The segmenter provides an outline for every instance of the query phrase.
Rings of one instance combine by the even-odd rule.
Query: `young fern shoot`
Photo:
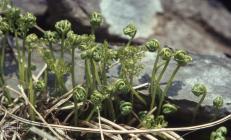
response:
[[[129,38],[129,40],[125,47],[119,49],[118,54],[119,61],[121,65],[120,74],[120,78],[124,79],[130,87],[131,91],[130,97],[130,101],[133,105],[134,98],[133,100],[133,96],[135,96],[145,105],[146,105],[146,101],[133,89],[133,83],[135,76],[137,76],[140,72],[142,69],[142,65],[139,63],[141,59],[143,56],[143,52],[142,48],[135,47],[130,45],[132,41],[136,34],[137,30],[134,24],[128,24],[123,30],[124,35],[127,35]]]
[[[87,95],[86,90],[81,86],[80,85],[76,86],[73,90],[73,94],[72,92],[73,95],[74,105],[74,125],[77,126],[78,124],[79,116],[78,109],[79,111],[78,104],[78,103],[83,102],[87,99]]]
[[[227,135],[228,131],[226,127],[222,126],[220,127],[215,131],[213,131],[210,135],[210,140],[226,140],[225,136]]]
[[[97,111],[97,108],[102,108],[102,103],[105,98],[105,96],[100,92],[96,90],[94,91],[93,92],[91,96],[90,95],[90,100],[93,105],[93,108],[90,113],[86,119],[86,121],[92,120],[91,119],[96,111]]]
[[[223,106],[224,102],[222,96],[217,96],[213,101],[213,106],[214,106],[216,110],[216,115],[215,113],[214,121],[219,115],[219,111]]]
[[[207,93],[207,89],[205,85],[203,84],[198,83],[196,84],[192,87],[192,92],[195,96],[200,97],[201,95],[201,98],[196,107],[193,113],[192,122],[193,123],[195,121],[198,110],[200,106],[205,98]]]
[[[162,105],[169,89],[172,84],[173,80],[177,73],[180,68],[180,67],[184,66],[191,61],[192,61],[192,57],[186,53],[186,52],[182,50],[179,50],[177,51],[173,54],[174,58],[174,59],[177,63],[177,65],[173,72],[172,71],[172,75],[171,75],[169,80],[168,81],[166,86],[162,94],[161,95],[158,108],[157,115],[160,115],[161,111]]]
[[[67,34],[71,29],[71,23],[67,20],[61,20],[57,22],[56,21],[55,27],[59,36],[61,40],[61,55],[60,53],[61,60],[64,60],[64,55],[65,39]]]
[[[157,55],[154,63],[152,72],[150,85],[149,88],[149,92],[151,96],[151,100],[150,109],[151,110],[153,109],[155,105],[156,95],[156,91],[155,91],[158,85],[157,84],[156,75],[157,71],[157,67],[159,59],[160,53],[160,44],[158,40],[154,39],[151,40],[146,43],[145,42],[145,46],[149,52],[156,52],[157,50]]]
[[[68,47],[71,53],[71,72],[72,84],[72,88],[74,88],[76,84],[75,81],[75,50],[81,42],[81,37],[73,32],[71,29],[67,34],[67,36],[64,42],[65,42],[65,46]]]
[[[36,34],[31,34],[27,36],[25,41],[27,45],[28,55],[27,73],[28,75],[27,74],[28,88],[29,100],[31,104],[35,107],[36,103],[36,95],[34,89],[32,75],[32,63],[31,61],[32,51],[36,46],[37,41],[38,43],[38,38]],[[29,111],[30,117],[34,122],[35,118],[35,114],[32,108],[30,106]]]
[[[1,42],[2,42],[1,46],[2,46],[0,49],[0,86],[2,89],[4,93],[5,98],[6,97],[9,104],[12,103],[12,99],[8,91],[4,88],[5,84],[4,74],[5,62],[5,50],[7,46],[7,37],[10,30],[10,27],[8,23],[7,23],[5,18],[2,18],[0,15],[0,36],[3,36]]]

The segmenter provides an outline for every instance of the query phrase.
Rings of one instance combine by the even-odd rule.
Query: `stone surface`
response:
[[[231,112],[231,106],[228,104],[231,104],[231,95],[230,97],[231,87],[227,85],[231,82],[231,60],[229,59],[224,58],[215,56],[203,55],[195,55],[194,53],[193,57],[193,61],[188,65],[180,68],[179,72],[177,74],[169,93],[170,98],[180,100],[185,99],[190,100],[196,102],[198,101],[198,98],[194,96],[191,92],[191,87],[196,83],[203,83],[207,86],[208,90],[208,94],[203,104],[206,105],[212,105],[212,101],[217,95],[221,95],[224,99],[225,104],[228,110]],[[144,69],[143,74],[140,75],[146,75],[147,73],[149,76],[152,70],[152,64],[154,60],[151,53],[147,53],[146,57],[144,58],[142,62],[144,65]],[[163,82],[164,82],[168,81],[169,77],[176,66],[175,62],[173,61],[169,66],[162,81]]]
[[[217,0],[202,0],[204,1],[198,0],[186,0],[188,1],[180,0],[163,0],[163,5],[168,11],[173,13],[183,18],[184,19],[190,19],[194,21],[196,21],[201,24],[203,24],[204,27],[209,28],[209,32],[213,32],[215,34],[219,35],[225,39],[229,40],[230,43],[231,39],[231,25],[230,27],[231,19],[231,14],[225,7],[222,3]]]
[[[153,32],[152,28],[156,25],[155,16],[157,12],[162,12],[163,10],[161,4],[159,0],[154,1],[150,0],[146,0],[141,2],[138,0],[119,1],[107,0],[99,0],[93,1],[77,0],[69,1],[71,0],[60,0],[58,4],[56,0],[49,0],[48,2],[49,8],[49,12],[52,18],[56,17],[56,19],[62,17],[66,18],[70,18],[78,21],[81,25],[89,26],[89,22],[88,18],[91,13],[95,11],[101,12],[104,17],[104,22],[105,22],[103,27],[108,27],[109,33],[113,35],[117,35],[124,38],[122,31],[125,26],[130,23],[136,24],[138,29],[137,37],[143,37],[147,38]]]
[[[14,5],[23,9],[26,11],[31,12],[36,15],[44,15],[47,9],[47,1],[45,0],[12,0],[12,1]]]
[[[192,54],[193,60],[188,66],[181,67],[174,80],[173,84],[168,93],[170,102],[173,102],[182,108],[181,112],[185,115],[191,116],[193,111],[195,108],[196,104],[200,99],[193,95],[191,91],[192,86],[196,83],[204,83],[208,89],[208,93],[205,99],[202,104],[201,115],[200,115],[203,119],[207,118],[211,119],[214,115],[213,100],[216,96],[222,96],[224,99],[224,108],[221,110],[220,115],[224,115],[231,112],[231,88],[229,85],[231,82],[231,60],[224,57],[205,55]],[[151,53],[147,52],[141,63],[143,64],[144,68],[140,76],[135,79],[135,85],[143,84],[144,83],[149,82],[152,71],[153,65],[155,58],[155,53]],[[176,65],[177,64],[172,60],[166,71],[161,82],[163,88],[167,85],[163,84],[166,83],[170,77]],[[113,77],[118,77],[119,65],[110,71],[110,75]],[[147,94],[147,90],[144,90],[143,93]]]
[[[230,43],[231,45],[230,31],[231,27],[229,26],[231,14],[219,1],[213,0],[203,0],[205,1],[195,0],[184,1],[180,0],[163,0],[162,3],[165,10],[165,15],[162,19],[162,23],[159,27],[160,32],[153,37],[159,38],[163,42],[175,48],[184,48],[188,50],[202,54],[206,54],[219,55],[219,53],[225,52],[227,54],[231,54]]]
[[[45,28],[54,26],[55,22],[61,19],[68,19],[72,21],[74,30],[81,34],[90,32],[89,15],[94,11],[101,12],[104,17],[104,25],[96,32],[99,39],[102,41],[106,38],[114,42],[118,43],[125,41],[122,32],[123,27],[129,23],[133,23],[137,25],[138,30],[136,38],[133,42],[137,43],[142,43],[151,38],[157,38],[164,44],[168,45],[174,48],[183,48],[196,53],[204,54],[219,55],[223,53],[230,55],[231,51],[230,47],[231,43],[231,26],[228,25],[231,23],[231,13],[221,1],[215,0],[190,0],[186,1],[180,0],[163,0],[161,1],[157,0],[153,1],[149,0],[142,1],[134,0],[121,1],[105,0],[96,0],[92,1],[80,0],[58,0],[46,0],[33,1],[24,0],[20,1],[14,0],[14,2],[17,6],[22,7],[26,11],[30,11],[36,14],[44,14],[43,18],[39,19],[39,23]],[[47,8],[47,14],[45,14]]]
[[[183,22],[181,18],[174,17],[176,18],[166,19],[164,18],[162,22],[163,23],[161,27],[159,27],[159,33],[153,36],[153,37],[159,39],[162,45],[167,45],[170,47],[178,49],[183,49],[196,53],[200,54],[215,55],[220,55],[224,53],[224,52],[229,54],[231,53],[231,49],[227,45],[223,44],[209,34],[202,27],[195,23],[188,20],[187,20]]]
[[[224,57],[218,56],[204,55],[192,54],[193,60],[190,64],[186,65],[188,66],[181,67],[175,78],[172,86],[169,91],[168,96],[169,94],[169,99],[179,101],[178,103],[184,101],[188,101],[193,103],[185,103],[188,104],[194,104],[200,100],[191,93],[191,89],[194,84],[199,82],[200,83],[204,83],[208,89],[208,93],[202,105],[203,106],[209,106],[211,107],[213,103],[213,99],[217,96],[221,95],[224,99],[224,112],[231,112],[231,88],[229,85],[231,82],[231,60]],[[136,85],[142,84],[148,82],[149,82],[155,58],[155,53],[151,53],[147,52],[141,62],[143,64],[144,68],[140,75],[134,81]],[[165,83],[168,81],[173,70],[176,66],[176,63],[172,60],[166,71],[161,82],[161,83]],[[113,78],[118,77],[119,69],[120,65],[113,67],[109,72],[109,76]],[[76,60],[76,73],[83,72],[84,64],[82,60]],[[76,78],[77,82],[80,83],[83,81],[83,75],[78,75],[77,73]],[[71,80],[67,80],[67,85],[71,85]],[[75,58],[80,59],[78,52]],[[163,89],[165,85],[163,84]],[[192,108],[195,106],[191,106]]]
[[[221,2],[214,0],[206,0],[202,1],[198,0],[191,0],[187,1],[179,0],[173,0],[153,1],[147,0],[143,1],[133,0],[122,1],[102,0],[87,1],[83,0],[60,0],[57,4],[57,0],[48,0],[49,23],[54,24],[58,19],[65,18],[70,19],[78,32],[83,33],[90,32],[90,27],[88,17],[94,11],[100,11],[104,17],[104,23],[101,29],[97,32],[98,38],[104,39],[104,36],[111,41],[119,43],[123,41],[122,28],[129,23],[137,24],[138,30],[136,38],[134,42],[138,43],[142,43],[151,38],[156,38],[165,44],[175,48],[183,48],[196,53],[204,54],[219,55],[223,53],[231,55],[230,43],[231,45],[231,26],[229,26],[231,14]]]
[[[109,32],[112,34],[116,34],[120,36],[123,36],[122,29],[129,23],[134,23],[137,27],[138,31],[136,35],[136,37],[140,37],[147,38],[152,34],[153,34],[153,29],[156,25],[157,24],[157,20],[154,16],[159,12],[163,12],[162,6],[159,0],[154,0],[156,1],[150,0],[143,0],[142,2],[139,0],[128,0],[124,1],[118,0],[120,1],[108,0],[102,0],[100,4],[101,11],[103,16],[104,16],[105,20],[109,25]]]

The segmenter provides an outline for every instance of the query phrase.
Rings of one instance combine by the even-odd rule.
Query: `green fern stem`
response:
[[[156,85],[157,84],[156,81],[156,76],[158,63],[160,55],[160,49],[158,49],[156,58],[154,64],[152,72],[151,83],[149,90],[150,91],[151,99],[150,110],[153,109],[153,108],[155,104],[155,100],[156,96],[154,92],[154,83]]]
[[[163,103],[169,89],[172,84],[174,78],[176,74],[181,66],[181,65],[178,64],[174,71],[173,72],[169,80],[168,81],[167,85],[164,90],[162,94],[161,93],[161,97],[159,103],[157,115],[160,115],[162,106]]]

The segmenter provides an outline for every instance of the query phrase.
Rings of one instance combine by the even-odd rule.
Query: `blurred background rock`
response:
[[[105,38],[114,43],[121,43],[126,41],[126,39],[122,34],[123,27],[129,23],[133,23],[137,25],[138,31],[134,43],[140,44],[151,38],[157,38],[164,45],[174,48],[183,48],[189,51],[202,54],[220,55],[225,54],[230,57],[231,53],[231,2],[227,0],[149,0],[71,0],[13,0],[14,4],[22,8],[26,11],[29,11],[33,13],[38,17],[39,25],[46,29],[53,27],[54,23],[60,19],[69,19],[72,23],[75,31],[81,34],[90,32],[90,27],[88,17],[94,11],[101,12],[104,17],[104,24],[97,32],[97,37],[98,41],[103,41]]]

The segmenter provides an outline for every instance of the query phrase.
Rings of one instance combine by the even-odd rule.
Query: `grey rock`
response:
[[[192,54],[193,60],[191,63],[185,66],[181,67],[176,76],[174,80],[173,84],[168,93],[169,99],[176,100],[186,100],[191,101],[195,103],[198,102],[199,98],[193,95],[191,91],[192,86],[196,83],[204,83],[208,89],[208,93],[202,105],[203,106],[212,106],[214,98],[219,95],[224,98],[224,107],[227,111],[231,112],[231,95],[230,97],[231,88],[229,85],[231,82],[231,60],[227,58],[219,56],[204,55]],[[153,65],[155,58],[155,53],[146,52],[144,57],[141,62],[144,68],[138,77],[135,78],[134,82],[134,86],[149,82],[151,76]],[[177,64],[172,60],[165,73],[160,83],[166,83],[170,77],[173,71]],[[83,71],[84,65],[83,60],[80,59],[78,51],[75,58],[77,58],[76,63],[76,73],[85,72]],[[113,67],[110,70],[108,75],[113,79],[117,79],[119,72],[119,65]],[[82,83],[84,79],[83,80],[83,75],[76,75],[77,83]],[[164,84],[162,88],[164,88]],[[70,79],[69,82],[70,84]]]
[[[11,86],[12,88],[17,89],[18,82],[16,70],[17,69],[17,65],[12,56],[10,53],[5,53],[5,63],[4,76],[6,77],[4,77],[6,84]],[[16,93],[11,93],[12,98],[13,97],[17,97],[19,95],[14,94]]]
[[[230,27],[231,19],[231,14],[220,1],[216,0],[186,0],[188,1],[180,0],[163,0],[162,2],[164,9],[168,10],[168,12],[170,12],[180,17],[184,20],[188,19],[198,23],[206,30],[215,36],[221,36],[220,39],[223,38],[223,40],[225,40],[230,43],[231,39],[231,25]]]
[[[153,1],[147,0],[143,1],[133,0],[122,1],[102,0],[87,1],[83,0],[59,0],[59,3],[55,0],[48,0],[48,9],[50,17],[48,19],[50,24],[54,24],[57,20],[65,18],[70,19],[73,24],[73,28],[78,32],[83,33],[90,32],[89,15],[94,11],[101,12],[104,17],[104,23],[97,33],[98,37],[102,40],[105,38],[115,41],[124,41],[124,37],[122,34],[123,27],[130,23],[134,23],[138,28],[136,39],[133,41],[136,43],[143,43],[151,38],[155,38],[168,45],[171,47],[184,49],[201,54],[220,55],[225,52],[227,54],[231,54],[230,43],[230,28],[229,24],[231,15],[225,7],[217,0],[206,0],[202,1],[198,0],[188,0],[190,1],[174,0]]]
[[[30,12],[36,15],[44,15],[47,9],[47,1],[45,0],[19,0],[21,1],[17,0],[12,0],[13,4],[18,7],[19,7],[28,12]]]
[[[115,35],[120,37],[124,37],[122,31],[124,27],[130,23],[136,24],[138,31],[136,36],[137,38],[141,37],[146,38],[155,32],[153,29],[157,23],[155,16],[158,13],[163,12],[162,6],[159,0],[154,1],[150,0],[141,1],[137,0],[120,1],[106,0],[96,0],[92,1],[78,0],[60,0],[57,4],[57,0],[49,0],[48,3],[49,8],[48,9],[52,23],[56,20],[61,18],[68,18],[74,21],[73,22],[81,24],[81,26],[90,26],[89,21],[89,16],[92,12],[96,11],[101,12],[104,17],[104,24],[102,28],[106,28],[106,33],[108,30],[110,35]]]
[[[85,26],[89,27],[90,26],[89,21],[89,16],[81,6],[78,0],[59,0],[59,2],[56,1],[58,0],[49,0],[47,1],[48,5],[48,11],[49,15],[48,19],[47,19],[50,24],[54,24],[57,20],[64,19],[70,19],[72,20],[74,24],[79,25]],[[77,29],[79,28],[74,25],[73,28],[77,28]]]
[[[122,31],[123,28],[130,23],[134,23],[137,27],[138,31],[136,37],[140,37],[147,38],[155,31],[153,29],[157,23],[155,16],[158,12],[163,12],[162,6],[159,0],[154,0],[156,1],[150,0],[145,0],[141,1],[137,0],[116,1],[112,0],[102,0],[100,4],[101,11],[103,16],[104,16],[105,20],[109,25],[109,32],[112,34],[116,34],[122,36],[123,36]]]
[[[158,28],[160,30],[158,34],[154,35],[153,38],[157,38],[163,45],[167,45],[170,47],[177,49],[184,49],[195,53],[208,55],[222,55],[224,52],[228,54],[231,54],[231,50],[228,45],[226,45],[219,41],[208,33],[208,32],[204,30],[204,28],[200,26],[196,23],[190,20],[188,20],[182,21],[182,19],[178,17],[173,17],[175,18],[167,19],[162,19],[163,24]]]
[[[181,107],[180,111],[183,116],[187,114],[190,117],[195,108],[196,104],[200,99],[192,94],[191,90],[192,86],[196,83],[204,83],[208,89],[208,93],[205,99],[202,104],[202,107],[200,111],[200,117],[206,120],[205,118],[209,119],[213,118],[215,114],[215,110],[213,107],[213,99],[218,96],[222,96],[224,100],[224,107],[219,112],[221,116],[231,112],[231,88],[229,85],[231,82],[231,60],[224,57],[218,56],[204,55],[192,54],[193,60],[191,63],[186,66],[180,68],[178,72],[168,93],[168,99],[172,102]],[[150,79],[153,67],[153,64],[155,60],[156,54],[147,52],[145,56],[141,62],[143,64],[144,68],[140,75],[134,81],[134,85],[139,85],[150,81]],[[163,90],[166,85],[166,83],[170,77],[176,65],[175,61],[171,61],[171,62],[166,71],[161,81]],[[118,77],[119,66],[117,66],[110,71],[110,75],[113,77]],[[143,94],[148,94],[146,89],[141,91]],[[190,120],[190,118],[186,119]]]
[[[213,56],[207,55],[200,55],[192,54],[193,60],[189,65],[181,67],[175,78],[172,87],[169,89],[168,96],[169,99],[174,101],[183,108],[183,110],[193,111],[195,107],[195,103],[197,103],[200,99],[192,94],[191,90],[192,86],[196,83],[204,83],[208,89],[208,93],[205,99],[202,104],[203,110],[201,114],[203,116],[213,116],[215,112],[213,107],[213,99],[218,96],[222,96],[224,100],[224,108],[221,110],[220,115],[225,114],[231,111],[231,98],[230,94],[231,88],[229,84],[231,81],[231,60],[224,57]],[[151,65],[154,60],[152,56],[154,54],[147,53],[147,54],[142,63],[145,64],[144,67],[143,75],[148,74],[150,75],[152,69]],[[173,60],[169,66],[161,82],[167,82],[173,70],[176,66],[176,64]]]
[[[231,112],[231,106],[229,105],[231,102],[231,98],[230,94],[231,88],[230,86],[228,86],[231,81],[231,75],[230,77],[231,71],[231,60],[227,59],[228,58],[214,56],[204,55],[195,55],[194,53],[193,57],[193,61],[189,64],[188,65],[181,68],[180,69],[176,76],[171,89],[170,89],[168,94],[170,99],[184,100],[182,99],[184,99],[196,102],[198,101],[198,98],[194,96],[191,92],[191,90],[192,86],[196,83],[203,83],[207,86],[208,90],[208,94],[202,105],[212,105],[212,102],[215,97],[219,95],[223,97],[224,99],[224,103],[226,108]],[[175,62],[172,62],[169,66],[163,78],[162,82],[167,82],[173,70],[176,66]],[[150,64],[149,63],[155,61],[149,56],[144,59],[143,63],[145,64],[144,69],[144,73],[150,74],[151,70]],[[151,55],[153,54],[148,54]]]

